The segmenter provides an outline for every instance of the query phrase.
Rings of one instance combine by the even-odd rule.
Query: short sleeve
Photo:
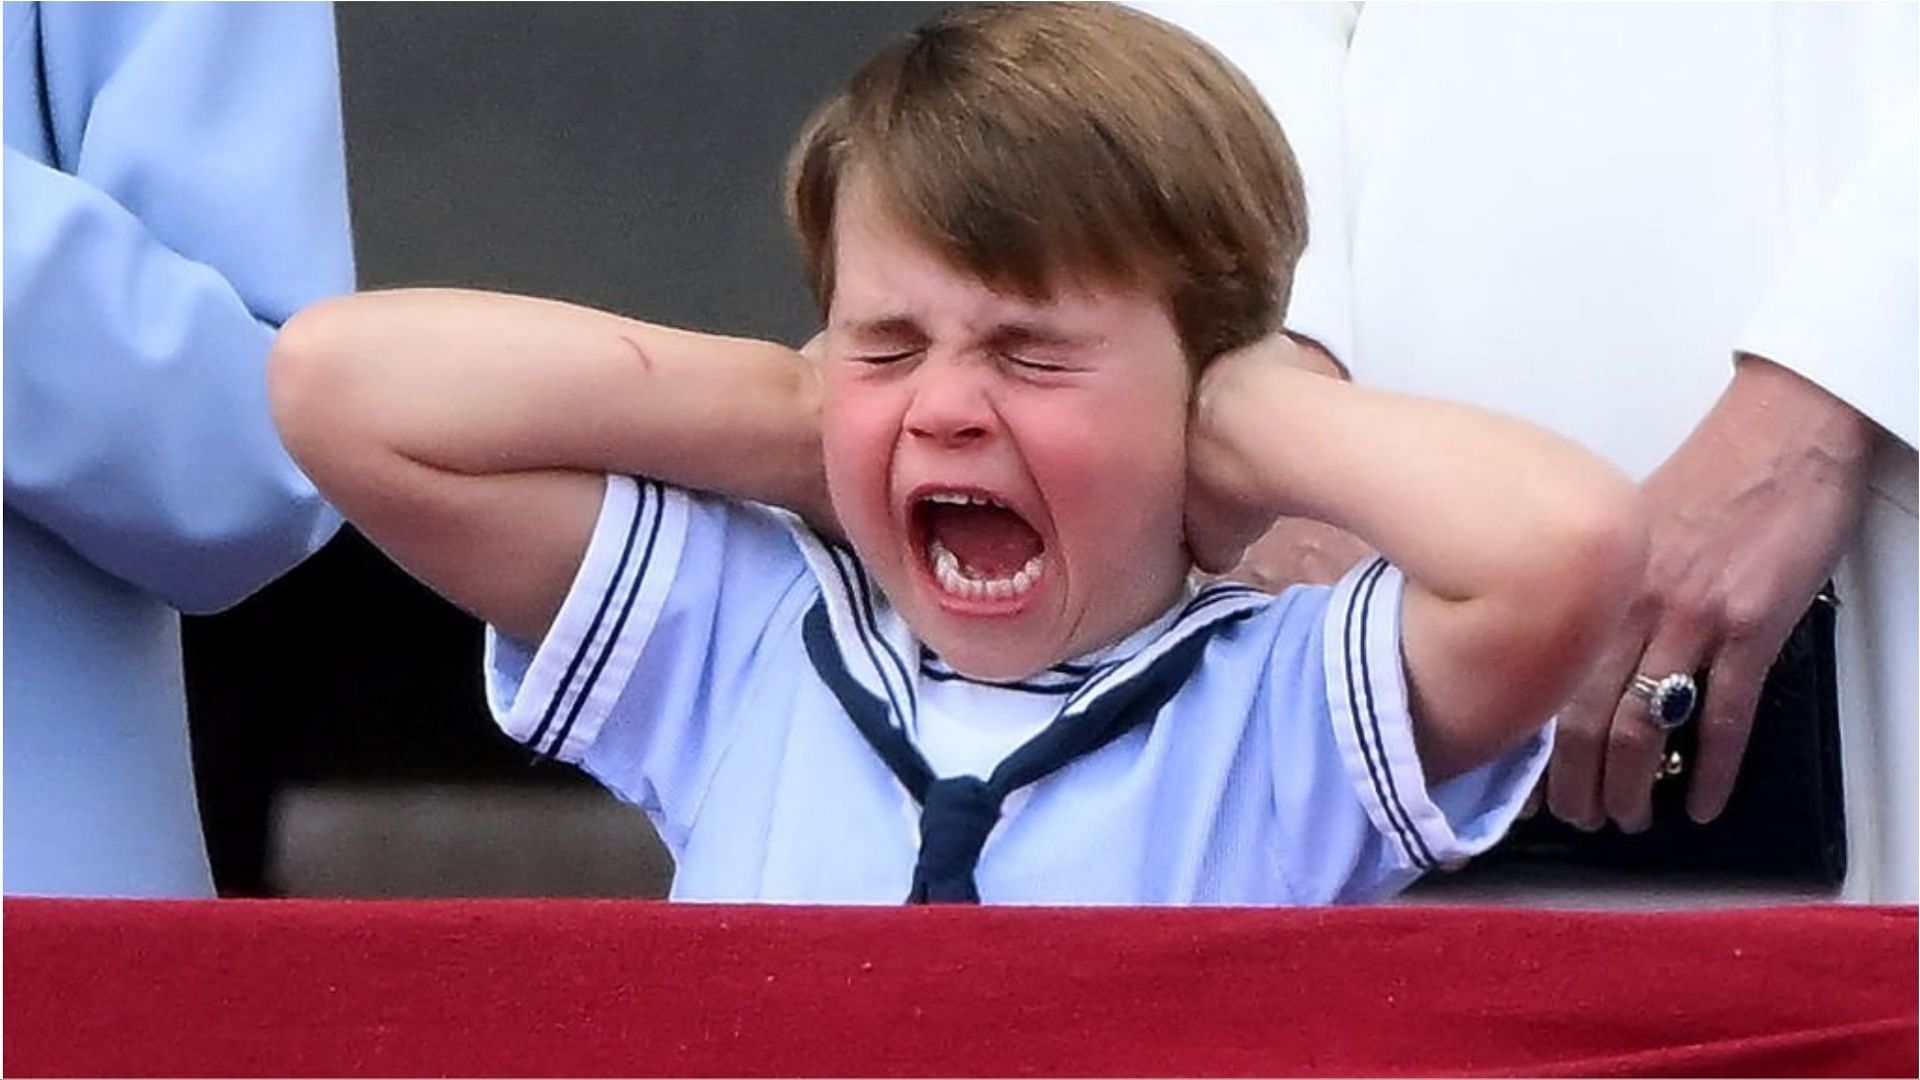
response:
[[[1455,868],[1494,845],[1512,824],[1547,762],[1552,736],[1547,726],[1517,748],[1472,771],[1430,787],[1416,752],[1400,640],[1400,615],[1404,578],[1389,562],[1375,558],[1358,566],[1330,590],[1313,590],[1325,607],[1315,611],[1301,599],[1299,617],[1314,615],[1313,626],[1275,654],[1272,693],[1291,702],[1292,721],[1275,739],[1275,774],[1297,902],[1312,903],[1384,900],[1432,868]]]
[[[774,511],[668,487],[657,482],[610,476],[600,517],[568,596],[545,638],[533,648],[487,627],[485,673],[488,704],[502,731],[541,755],[578,764],[620,797],[645,809],[676,856],[740,715],[736,703],[763,643],[785,610],[796,624],[810,577],[789,530]]]

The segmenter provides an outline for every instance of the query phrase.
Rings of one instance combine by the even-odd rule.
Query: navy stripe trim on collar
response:
[[[823,537],[817,531],[812,534],[825,551],[845,599],[850,630],[859,641],[891,708],[889,715],[905,722],[907,717],[917,716],[917,703],[906,665],[880,632],[872,609],[868,586],[856,557],[849,551]],[[881,661],[882,649],[892,663],[892,675]],[[902,700],[907,702],[907,710],[902,709]]]
[[[873,599],[876,589],[863,565],[854,553],[846,549],[836,549],[836,555],[850,570],[859,588],[859,613],[867,632],[886,654],[901,682],[908,704],[908,715],[917,717],[917,694],[908,664],[881,630]]]
[[[1186,686],[1214,638],[1231,624],[1255,614],[1250,606],[1229,611],[1188,630],[1139,668],[1108,683],[1105,691],[1076,711],[1073,703],[1063,708],[1051,723],[1004,759],[988,779],[989,787],[1003,794],[1030,785],[1104,747],[1135,728],[1153,724],[1168,702]]]
[[[815,670],[851,720],[887,765],[892,773],[918,804],[924,802],[927,789],[935,779],[930,766],[893,722],[885,703],[862,686],[845,667],[826,605],[823,599],[816,602],[803,619],[803,639],[807,654]]]
[[[1235,598],[1249,598],[1270,599],[1272,595],[1252,587],[1231,583],[1217,583],[1203,588],[1190,600],[1183,611],[1183,616],[1225,600]]]
[[[1045,695],[1071,695],[1092,680],[1116,669],[1136,655],[1155,645],[1159,639],[1154,638],[1129,655],[1088,661],[1062,661],[1022,680],[1007,682],[973,679],[955,670],[931,651],[923,653],[920,666],[922,676],[937,682],[965,682],[977,685]],[[1216,605],[1243,598],[1270,599],[1269,595],[1251,587],[1231,582],[1220,582],[1204,588],[1188,599],[1168,625],[1167,634],[1174,633],[1183,619]]]
[[[1069,696],[1081,685],[1078,681],[1071,682],[1041,683],[1029,681],[995,682],[973,679],[949,668],[923,663],[920,670],[923,677],[936,682],[958,682],[989,688],[1010,690],[1049,696]]]
[[[1082,713],[1112,688],[1125,683],[1142,664],[1151,664],[1191,636],[1211,632],[1209,628],[1226,619],[1237,619],[1271,602],[1272,597],[1264,592],[1238,585],[1209,586],[1190,599],[1166,631],[1131,656],[1104,665],[1082,685],[1062,711]]]

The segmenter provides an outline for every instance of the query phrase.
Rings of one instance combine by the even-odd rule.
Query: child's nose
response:
[[[905,419],[905,427],[914,437],[945,445],[961,445],[983,439],[993,427],[993,411],[976,365],[953,360],[929,358],[915,374],[914,394]]]

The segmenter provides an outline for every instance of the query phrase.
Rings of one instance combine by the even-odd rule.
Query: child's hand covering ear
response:
[[[1273,364],[1310,368],[1299,354],[1301,346],[1279,332],[1216,358],[1205,368],[1195,389],[1188,439],[1188,489],[1186,495],[1186,540],[1195,567],[1209,574],[1223,574],[1236,566],[1251,545],[1273,526],[1278,516],[1253,495],[1247,461],[1211,420],[1213,403],[1223,394],[1231,394],[1239,376],[1249,370]]]
[[[845,534],[840,524],[822,472],[814,487],[787,507],[800,515],[816,530],[837,541],[845,542]],[[810,380],[816,417],[819,409],[822,392],[820,369],[826,360],[827,331],[823,328],[813,336],[797,351],[810,365]]]
[[[1368,545],[1348,532],[1308,517],[1282,516],[1245,551],[1238,563],[1224,576],[1277,595],[1296,584],[1333,584],[1353,565],[1374,554]],[[1290,332],[1286,335],[1296,347],[1285,356],[1288,363],[1339,381],[1351,381],[1344,365],[1313,340]]]

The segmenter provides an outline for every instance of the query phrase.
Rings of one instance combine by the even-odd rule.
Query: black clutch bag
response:
[[[1611,826],[1586,834],[1555,819],[1545,809],[1515,826],[1505,841],[1475,863],[1551,862],[1693,876],[1703,874],[1837,887],[1845,875],[1847,862],[1834,648],[1835,607],[1824,599],[1815,602],[1793,631],[1767,677],[1734,791],[1722,816],[1704,826],[1694,823],[1684,811],[1690,771],[1658,781],[1653,790],[1653,823],[1646,832],[1627,836]],[[1697,721],[1669,735],[1668,745],[1688,766],[1694,761]]]

